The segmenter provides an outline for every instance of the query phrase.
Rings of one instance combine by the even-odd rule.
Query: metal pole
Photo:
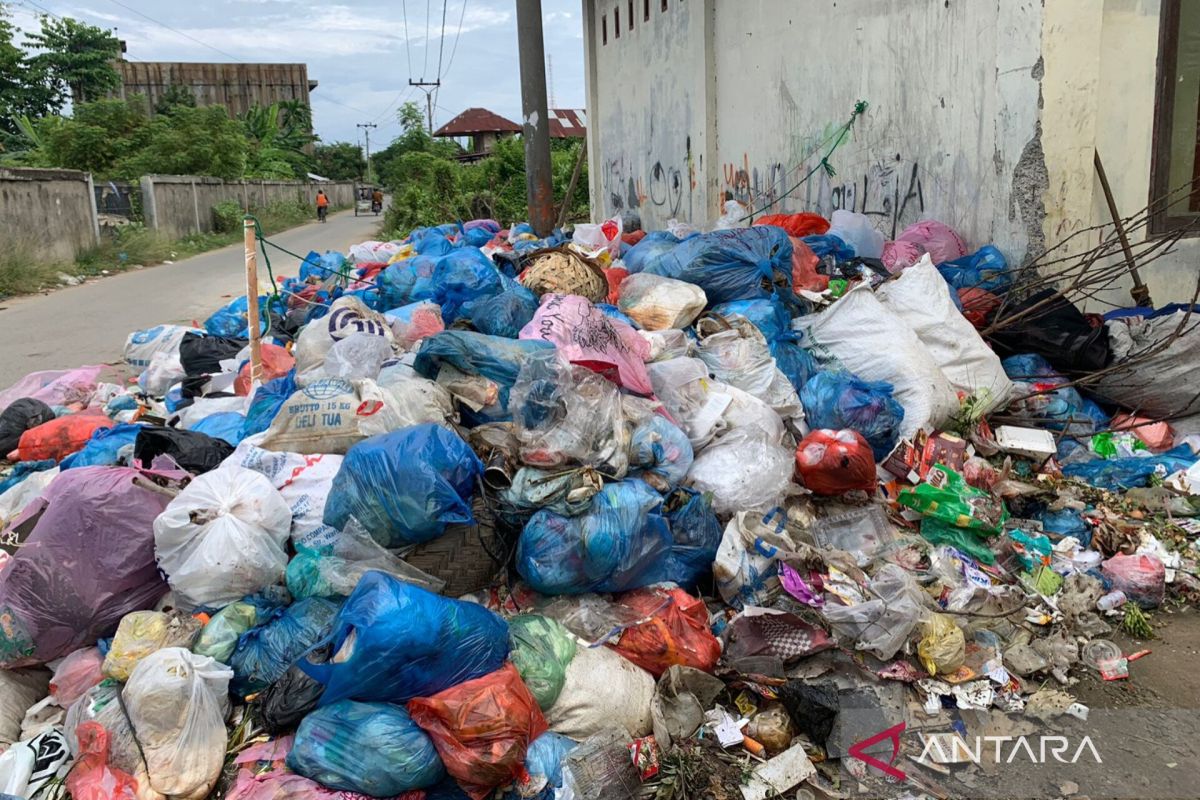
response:
[[[1094,165],[1097,172],[1110,214],[1117,233],[1134,286],[1131,290],[1131,297],[1139,307],[1153,307],[1148,288],[1141,280],[1137,265],[1130,245],[1123,221],[1119,213],[1099,152],[1094,150]]]
[[[525,145],[528,207],[531,225],[538,236],[545,237],[551,233],[554,223],[554,215],[544,48],[542,22],[541,0],[516,0],[518,41],[523,113],[523,136]]]

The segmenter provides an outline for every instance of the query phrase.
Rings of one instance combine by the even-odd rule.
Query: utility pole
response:
[[[525,145],[528,205],[531,225],[538,236],[545,237],[553,231],[554,217],[545,62],[542,21],[541,0],[516,0],[518,43],[523,113],[523,137]]]
[[[433,136],[433,113],[432,98],[434,89],[440,88],[441,83],[440,79],[433,82],[408,80],[409,85],[418,87],[425,93],[427,101],[428,130],[431,137]]]
[[[370,129],[379,127],[373,123],[360,123],[355,126],[364,129],[365,139],[366,181],[371,184],[372,180],[371,157],[370,155],[369,140]]]

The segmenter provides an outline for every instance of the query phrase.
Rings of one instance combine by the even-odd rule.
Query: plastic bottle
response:
[[[0,794],[24,797],[35,765],[35,753],[31,748],[23,743],[16,743],[0,756]]]
[[[1101,597],[1097,602],[1097,608],[1102,611],[1106,612],[1114,610],[1123,606],[1127,601],[1127,596],[1122,590],[1115,590]]]

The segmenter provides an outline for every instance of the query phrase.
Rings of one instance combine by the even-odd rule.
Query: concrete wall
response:
[[[69,170],[17,169],[0,168],[0,247],[28,245],[34,256],[46,261],[72,261],[82,250],[97,245],[99,233],[96,222],[93,187],[90,174]]]
[[[237,201],[243,208],[261,208],[276,202],[297,201],[312,205],[315,213],[315,198],[318,189],[323,189],[329,197],[332,206],[351,206],[354,201],[354,183],[349,181],[318,183],[291,181],[248,181],[226,182],[216,178],[191,176],[146,176],[141,179],[143,211],[147,227],[159,230],[175,239],[195,232],[208,232],[214,230],[213,206],[227,200]]]

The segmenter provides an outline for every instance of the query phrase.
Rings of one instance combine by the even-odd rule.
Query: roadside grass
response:
[[[0,297],[34,293],[64,285],[60,277],[64,274],[81,279],[125,271],[131,268],[178,260],[240,242],[243,238],[242,229],[191,234],[174,241],[137,222],[103,233],[101,243],[80,253],[74,262],[44,262],[36,256],[37,248],[32,242],[21,240],[6,242],[0,250]],[[295,202],[280,202],[252,211],[259,221],[265,235],[271,235],[315,220],[315,210],[311,205]],[[241,214],[239,210],[236,223],[240,226]],[[343,210],[332,206],[331,211]]]

